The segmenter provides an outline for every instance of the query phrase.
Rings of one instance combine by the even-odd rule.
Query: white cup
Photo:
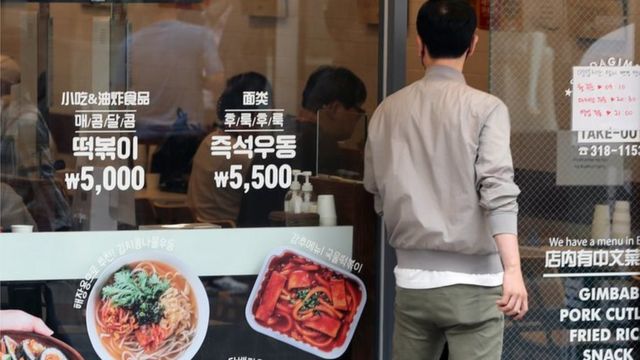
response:
[[[597,204],[594,209],[594,213],[592,223],[592,229],[591,234],[593,239],[605,239],[611,236],[610,209],[608,205],[604,204]]]
[[[336,226],[337,224],[337,218],[335,217],[320,217],[319,220],[319,225],[322,226]]]
[[[614,211],[627,212],[629,212],[630,208],[630,203],[627,201],[616,201],[614,207]]]
[[[609,205],[605,205],[599,204],[600,205],[596,205],[595,209],[593,211],[593,219],[592,224],[607,224],[611,223],[611,218],[609,212]]]
[[[329,222],[329,224],[332,220],[335,224],[337,216],[336,213],[334,196],[329,194],[330,195],[319,195],[317,201],[317,211],[319,215],[321,224],[323,218]]]
[[[591,234],[593,239],[606,239],[610,238],[611,234],[611,225],[608,223],[594,223],[592,226],[592,234]]]
[[[599,204],[594,207],[593,223],[609,223],[610,221],[610,209],[608,205],[604,204]]]
[[[617,238],[624,238],[630,236],[631,234],[630,224],[622,224],[614,223],[611,228],[611,233],[612,237]]]
[[[11,229],[12,233],[29,233],[33,232],[33,225],[11,225]]]
[[[613,215],[612,220],[613,223],[630,224],[631,220],[630,214],[625,212],[620,212],[616,211]]]
[[[146,187],[148,191],[158,191],[159,189],[160,174],[156,173],[147,173],[145,179],[146,183]]]

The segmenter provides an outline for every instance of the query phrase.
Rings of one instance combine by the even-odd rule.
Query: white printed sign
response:
[[[573,67],[573,76],[572,119],[572,130],[577,131],[600,130],[640,130],[640,67],[627,67]]]
[[[139,231],[46,232],[24,234],[12,233],[0,235],[0,253],[5,254],[30,254],[29,262],[18,256],[9,256],[0,261],[0,281],[14,281],[83,279],[92,266],[99,270],[118,257],[135,251],[160,250],[171,252],[177,257],[190,265],[198,276],[251,275],[257,274],[267,254],[275,248],[287,245],[294,245],[314,256],[325,256],[338,253],[342,255],[339,259],[329,259],[330,263],[338,264],[346,269],[356,264],[346,263],[352,256],[353,226],[336,226],[332,227],[258,228],[240,229],[147,230]],[[33,266],[33,264],[44,264],[55,253],[55,263],[50,266]]]

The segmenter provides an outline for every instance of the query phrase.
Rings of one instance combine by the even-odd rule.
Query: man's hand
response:
[[[514,317],[515,320],[521,320],[528,311],[528,295],[524,283],[521,271],[519,267],[505,269],[503,281],[503,297],[497,301],[497,305],[500,311],[504,313],[505,315]]]
[[[504,267],[503,288],[503,296],[497,303],[499,310],[508,316],[512,316],[517,320],[522,319],[528,310],[528,295],[525,287],[521,270],[518,244],[518,240],[516,234],[508,234],[499,234],[494,236],[502,261]]]
[[[45,325],[45,324],[41,319],[19,310],[0,310],[0,330],[10,330],[17,331],[34,332],[42,335],[49,336],[53,334],[53,331]]]

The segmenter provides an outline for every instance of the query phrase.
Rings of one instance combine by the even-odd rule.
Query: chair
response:
[[[176,224],[203,223],[211,224],[220,226],[222,228],[233,228],[237,227],[236,221],[231,219],[209,219],[195,215],[190,207],[189,207],[182,201],[150,200],[151,208],[157,224]]]
[[[229,219],[206,219],[202,217],[198,216],[194,216],[196,220],[196,222],[201,223],[207,223],[221,226],[223,228],[236,228],[237,226],[236,221]]]
[[[184,202],[176,202],[155,200],[151,200],[151,204],[156,220],[157,224],[169,224],[192,223],[194,222],[194,218],[189,207],[184,204]]]

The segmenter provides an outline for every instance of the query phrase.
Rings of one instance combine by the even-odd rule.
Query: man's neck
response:
[[[462,58],[452,59],[434,59],[428,62],[427,64],[427,68],[433,66],[443,66],[451,68],[460,72],[462,72],[464,67],[465,62],[465,58],[463,56]]]

